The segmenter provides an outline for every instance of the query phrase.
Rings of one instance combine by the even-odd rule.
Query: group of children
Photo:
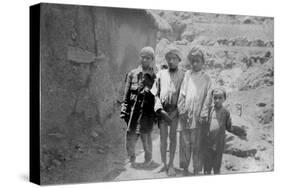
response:
[[[179,68],[179,64],[183,59],[180,50],[174,46],[169,46],[165,54],[168,67],[167,69],[161,69],[156,75],[153,71],[152,67],[154,59],[154,50],[150,47],[143,48],[140,52],[140,66],[128,73],[126,79],[124,99],[121,110],[121,117],[128,123],[129,119],[134,119],[132,108],[136,101],[136,96],[140,93],[144,93],[145,99],[143,107],[143,113],[139,121],[130,121],[130,130],[127,130],[126,145],[132,167],[135,167],[135,145],[139,136],[142,141],[145,153],[145,160],[144,165],[150,165],[152,161],[152,144],[151,135],[154,118],[154,114],[156,114],[160,131],[160,141],[161,163],[160,172],[165,171],[170,176],[175,176],[174,160],[177,143],[177,132],[179,132],[179,156],[180,166],[184,171],[185,174],[189,174],[189,165],[191,158],[193,162],[193,174],[198,174],[203,171],[204,174],[210,174],[213,169],[214,174],[220,173],[224,144],[225,130],[232,131],[230,114],[228,110],[223,107],[223,103],[226,99],[226,93],[224,89],[220,88],[213,88],[210,76],[202,70],[205,61],[203,51],[197,47],[192,48],[189,52],[187,58],[191,66],[191,70],[184,71]],[[139,78],[146,74],[150,74],[150,84],[146,84]],[[169,137],[169,160],[167,164],[167,147]],[[136,128],[139,123],[142,128],[140,132],[136,134]],[[138,94],[135,93],[138,89]]]

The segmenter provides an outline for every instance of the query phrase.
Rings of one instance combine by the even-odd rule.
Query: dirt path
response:
[[[160,151],[160,137],[158,136],[153,142],[153,161],[154,161],[150,168],[131,168],[128,162],[125,166],[125,170],[118,176],[113,180],[119,181],[122,180],[136,180],[143,179],[160,178],[164,178],[168,177],[165,172],[163,172],[159,173],[159,165],[161,164]],[[143,162],[144,160],[144,152],[142,151],[137,157],[136,162],[139,164]],[[178,168],[178,163],[179,165],[178,158],[178,146],[176,152],[175,160],[174,165],[175,163],[175,168]],[[176,176],[182,176],[182,172],[178,171]]]
[[[164,172],[160,172],[159,174],[159,167],[161,163],[160,152],[160,137],[158,136],[153,142],[153,161],[154,161],[151,167],[149,168],[133,168],[129,166],[131,165],[127,162],[123,170],[117,177],[113,179],[114,181],[131,180],[141,180],[145,179],[164,178],[168,178],[167,174]],[[233,160],[238,162],[241,163],[241,160],[246,162],[246,163],[250,161],[250,159],[242,159],[228,154],[224,154],[224,158],[225,160],[223,162],[222,173],[237,173],[238,168],[237,170],[233,168],[229,169],[225,166],[229,165],[228,162]],[[182,177],[184,176],[182,170],[179,169],[179,141],[178,139],[177,145],[174,162],[174,166],[176,169],[176,177]],[[144,160],[144,153],[142,149],[136,159],[137,164],[141,165],[141,164]],[[192,171],[192,158],[190,163],[189,170],[190,171]],[[167,151],[167,156],[169,156],[168,153],[170,151]],[[179,134],[178,132],[177,138],[179,138]],[[198,175],[203,175],[202,173]]]

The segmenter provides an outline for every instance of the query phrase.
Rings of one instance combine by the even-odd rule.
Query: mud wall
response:
[[[141,10],[136,10],[96,7],[42,4],[41,9],[41,94],[41,142],[43,150],[51,148],[59,148],[66,155],[78,144],[82,145],[86,147],[91,147],[90,142],[93,138],[100,136],[107,139],[108,142],[116,142],[118,138],[121,127],[124,126],[119,118],[119,105],[123,90],[122,86],[126,72],[137,66],[138,52],[143,46],[148,45],[155,47],[156,41],[156,29],[145,13]]]

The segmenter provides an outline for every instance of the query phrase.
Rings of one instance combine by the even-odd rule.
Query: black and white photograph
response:
[[[201,176],[206,176],[274,171],[274,17],[264,16],[209,13],[171,10],[75,5],[41,3],[30,7],[30,41],[31,45],[30,58],[30,104],[38,107],[30,106],[31,156],[30,165],[38,168],[31,167],[31,181],[43,185],[69,184],[103,182]],[[33,87],[34,79],[38,85]]]

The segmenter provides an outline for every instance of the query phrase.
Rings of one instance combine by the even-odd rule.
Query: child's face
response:
[[[174,70],[177,69],[178,65],[180,61],[180,60],[177,55],[171,53],[166,56],[166,60],[168,64],[168,66],[170,70]]]
[[[213,94],[213,98],[214,106],[217,107],[221,107],[223,103],[225,100],[225,98],[223,93],[215,93]]]
[[[191,67],[193,71],[197,72],[201,70],[202,70],[203,64],[204,64],[203,59],[198,56],[193,57],[190,61]]]
[[[143,68],[147,68],[151,67],[153,61],[153,57],[149,55],[141,55],[140,58],[141,64]]]

